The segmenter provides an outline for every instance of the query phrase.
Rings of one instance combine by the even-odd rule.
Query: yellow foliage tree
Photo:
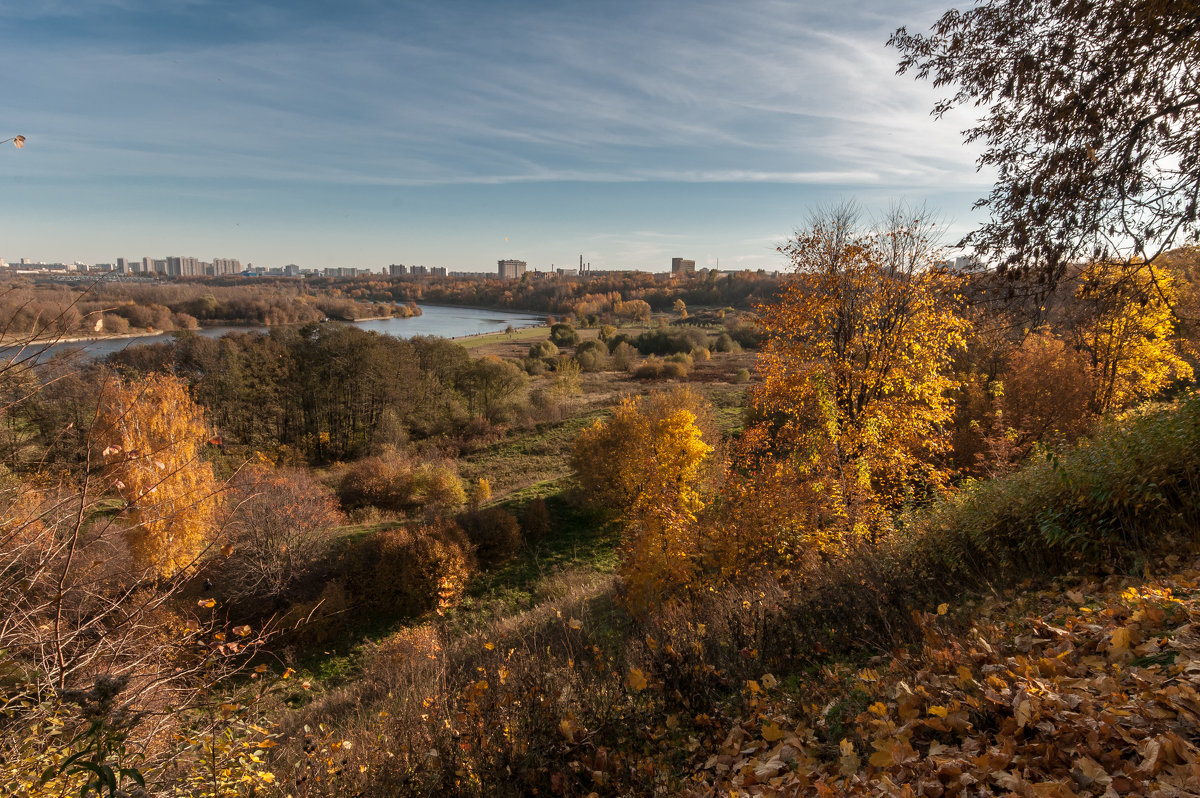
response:
[[[1175,279],[1167,270],[1143,264],[1128,266],[1092,263],[1082,271],[1076,293],[1085,318],[1075,325],[1076,346],[1089,356],[1093,375],[1093,410],[1099,413],[1121,408],[1149,398],[1178,378],[1191,378],[1193,369],[1180,357],[1179,342],[1175,335],[1175,316],[1172,308],[1176,298]]]
[[[93,436],[97,456],[104,464],[104,477],[127,503],[126,516],[131,525],[127,536],[135,569],[165,578],[191,566],[210,541],[216,521],[219,489],[210,464],[200,460],[200,448],[209,436],[201,408],[192,400],[184,383],[171,375],[154,374],[135,383],[120,382],[104,391]]]
[[[597,422],[578,436],[570,459],[588,500],[595,506],[617,509],[628,521],[622,569],[626,581],[629,606],[636,611],[644,610],[667,589],[687,584],[693,574],[699,549],[695,515],[704,507],[702,492],[706,460],[714,448],[703,440],[708,409],[696,393],[686,388],[670,392],[624,399],[610,419]]]
[[[905,502],[940,490],[947,476],[935,463],[946,446],[945,429],[952,417],[950,360],[962,343],[966,324],[957,311],[956,278],[931,267],[936,257],[928,224],[896,212],[880,230],[862,230],[853,208],[842,207],[815,221],[780,250],[792,261],[793,271],[777,301],[759,307],[760,321],[768,339],[758,362],[762,380],[749,397],[755,420],[743,437],[741,465],[752,473],[749,483],[731,485],[731,498],[745,510],[794,498],[791,510],[775,514],[777,533],[810,541],[819,536],[831,544],[845,532],[874,536],[887,529],[891,512]],[[767,549],[789,545],[772,541]]]

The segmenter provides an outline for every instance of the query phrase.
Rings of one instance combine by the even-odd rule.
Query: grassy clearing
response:
[[[552,530],[544,541],[529,542],[515,559],[500,568],[479,574],[472,582],[462,602],[448,614],[457,630],[476,628],[482,623],[530,608],[544,598],[544,588],[555,575],[568,571],[611,575],[618,563],[617,549],[620,539],[620,527],[613,522],[571,502],[564,489],[566,480],[552,483],[543,483],[542,487],[558,486],[558,492],[536,496],[546,502],[552,521]],[[516,513],[538,493],[529,491],[499,504]]]
[[[485,347],[492,347],[496,345],[520,342],[528,343],[536,340],[547,339],[549,332],[548,324],[516,329],[511,333],[500,332],[461,337],[452,340],[469,350],[475,350]]]
[[[470,482],[486,477],[491,484],[494,497],[501,498],[517,490],[527,489],[538,484],[562,479],[570,474],[567,458],[570,448],[580,431],[590,424],[603,413],[603,409],[596,408],[560,422],[541,424],[526,432],[518,432],[503,440],[465,457],[459,461],[461,475]]]

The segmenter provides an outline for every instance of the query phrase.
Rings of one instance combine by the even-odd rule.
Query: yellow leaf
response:
[[[929,714],[944,718],[948,715],[948,711],[946,707],[938,705],[928,707]]]
[[[240,626],[236,626],[231,630],[238,636],[243,637],[247,636],[251,633],[252,629],[249,625],[242,625]]]
[[[648,681],[642,670],[635,668],[630,668],[628,678],[628,684],[629,688],[636,692],[646,689],[648,685]]]
[[[865,682],[874,682],[879,680],[879,676],[878,672],[872,669],[863,669],[858,674],[858,678]]]
[[[1128,651],[1133,640],[1133,630],[1129,627],[1119,627],[1113,631],[1110,640],[1110,647],[1115,652],[1121,652]]]
[[[895,746],[895,742],[890,740],[880,742],[875,745],[883,745],[876,752],[872,754],[868,761],[873,766],[883,768],[889,767],[894,764],[892,750]]]
[[[949,603],[941,603],[937,608],[937,615],[941,616],[946,615],[949,609]]]
[[[747,688],[752,695],[757,695],[762,692],[761,688],[757,681],[753,680],[749,680],[747,683]]]
[[[768,742],[774,742],[782,738],[785,733],[775,722],[768,722],[763,725],[762,732],[762,738]]]
[[[1017,707],[1015,711],[1015,715],[1019,729],[1024,727],[1030,722],[1032,714],[1032,708],[1029,700],[1023,700]]]
[[[583,627],[583,622],[575,618],[571,618],[568,623],[568,625],[571,629],[578,630]]]
[[[200,599],[198,602],[198,606],[205,608],[212,608],[216,605],[215,599],[210,598],[208,599]]]
[[[566,738],[568,742],[574,742],[574,735],[579,729],[578,723],[572,715],[569,714],[561,720],[559,726],[560,733]]]

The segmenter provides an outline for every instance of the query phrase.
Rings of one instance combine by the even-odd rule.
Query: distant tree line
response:
[[[258,325],[300,324],[331,319],[346,321],[378,317],[410,317],[421,313],[410,301],[397,302],[390,299],[370,301],[346,294],[334,284],[314,289],[298,281],[242,281],[228,284],[206,281],[131,283],[121,282],[80,283],[72,285],[37,283],[23,281],[13,281],[0,289],[0,317],[6,321],[2,334],[13,336],[36,334],[44,337],[125,334],[133,332],[186,330],[205,325],[239,324]]]
[[[346,295],[364,301],[413,302],[418,301],[532,311],[571,317],[587,324],[644,321],[653,313],[670,311],[678,299],[689,305],[748,309],[775,296],[780,285],[777,273],[748,271],[722,273],[708,271],[666,282],[652,274],[643,272],[596,273],[587,279],[542,279],[530,274],[518,281],[493,278],[437,278],[419,281],[390,279],[379,275],[340,280],[319,278],[308,281],[317,289],[338,288]]]

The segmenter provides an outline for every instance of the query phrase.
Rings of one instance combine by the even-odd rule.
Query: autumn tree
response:
[[[459,375],[458,384],[459,389],[466,399],[468,411],[472,416],[480,416],[494,423],[502,421],[511,416],[520,405],[528,385],[528,378],[520,368],[510,361],[493,356],[485,356],[465,367]]]
[[[1181,357],[1175,331],[1175,279],[1169,271],[1151,266],[1092,263],[1082,270],[1076,293],[1076,311],[1079,315],[1073,326],[1076,346],[1089,357],[1093,378],[1092,410],[1101,413],[1148,399],[1178,378],[1190,378],[1193,370]]]
[[[616,510],[627,521],[622,569],[631,608],[641,612],[668,589],[687,584],[695,570],[699,544],[696,516],[704,506],[703,485],[713,447],[705,441],[704,429],[710,428],[709,409],[694,391],[683,389],[623,400],[610,419],[598,421],[578,436],[570,458],[585,497],[593,506]]]
[[[948,394],[954,383],[948,375],[951,356],[963,343],[964,323],[957,313],[956,279],[931,266],[935,258],[930,225],[897,209],[877,230],[863,229],[853,206],[843,206],[820,216],[781,249],[794,268],[777,301],[759,307],[760,322],[768,340],[758,361],[762,380],[751,392],[750,401],[754,422],[742,437],[742,463],[752,474],[745,500],[760,507],[792,496],[798,503],[773,515],[794,535],[855,533],[875,535],[888,527],[890,513],[904,503],[929,496],[942,486],[946,476],[936,463],[946,444],[945,428],[954,411]]]
[[[167,578],[193,565],[212,538],[218,503],[218,487],[210,464],[200,458],[201,447],[209,437],[203,413],[191,398],[185,384],[176,377],[155,373],[135,383],[120,381],[106,388],[102,396],[93,433],[96,460],[104,464],[103,476],[126,504],[124,512],[131,524],[127,536],[135,570]]]
[[[1035,270],[1052,281],[1061,276],[1068,263],[1082,255],[1149,262],[1163,250],[1200,237],[1200,4],[1193,0],[1099,0],[1095,2],[1057,2],[1050,0],[982,0],[966,11],[948,10],[925,36],[900,28],[889,41],[902,55],[898,69],[951,91],[933,110],[937,117],[960,105],[980,108],[979,121],[964,132],[966,140],[984,145],[978,165],[998,173],[990,195],[976,204],[989,210],[992,217],[966,240],[1004,266]]]
[[[333,494],[304,471],[253,466],[242,470],[231,481],[231,490],[226,502],[227,517],[223,526],[222,540],[229,546],[219,568],[219,584],[223,595],[241,599],[283,599],[291,587],[308,575],[328,548],[330,528],[346,522]]]
[[[1085,355],[1048,330],[1044,329],[1028,336],[1011,355],[1003,375],[1000,402],[1005,427],[1011,431],[1018,452],[1025,452],[1033,443],[1053,443],[1070,442],[1086,432],[1094,416],[1091,407],[1095,384]]]

